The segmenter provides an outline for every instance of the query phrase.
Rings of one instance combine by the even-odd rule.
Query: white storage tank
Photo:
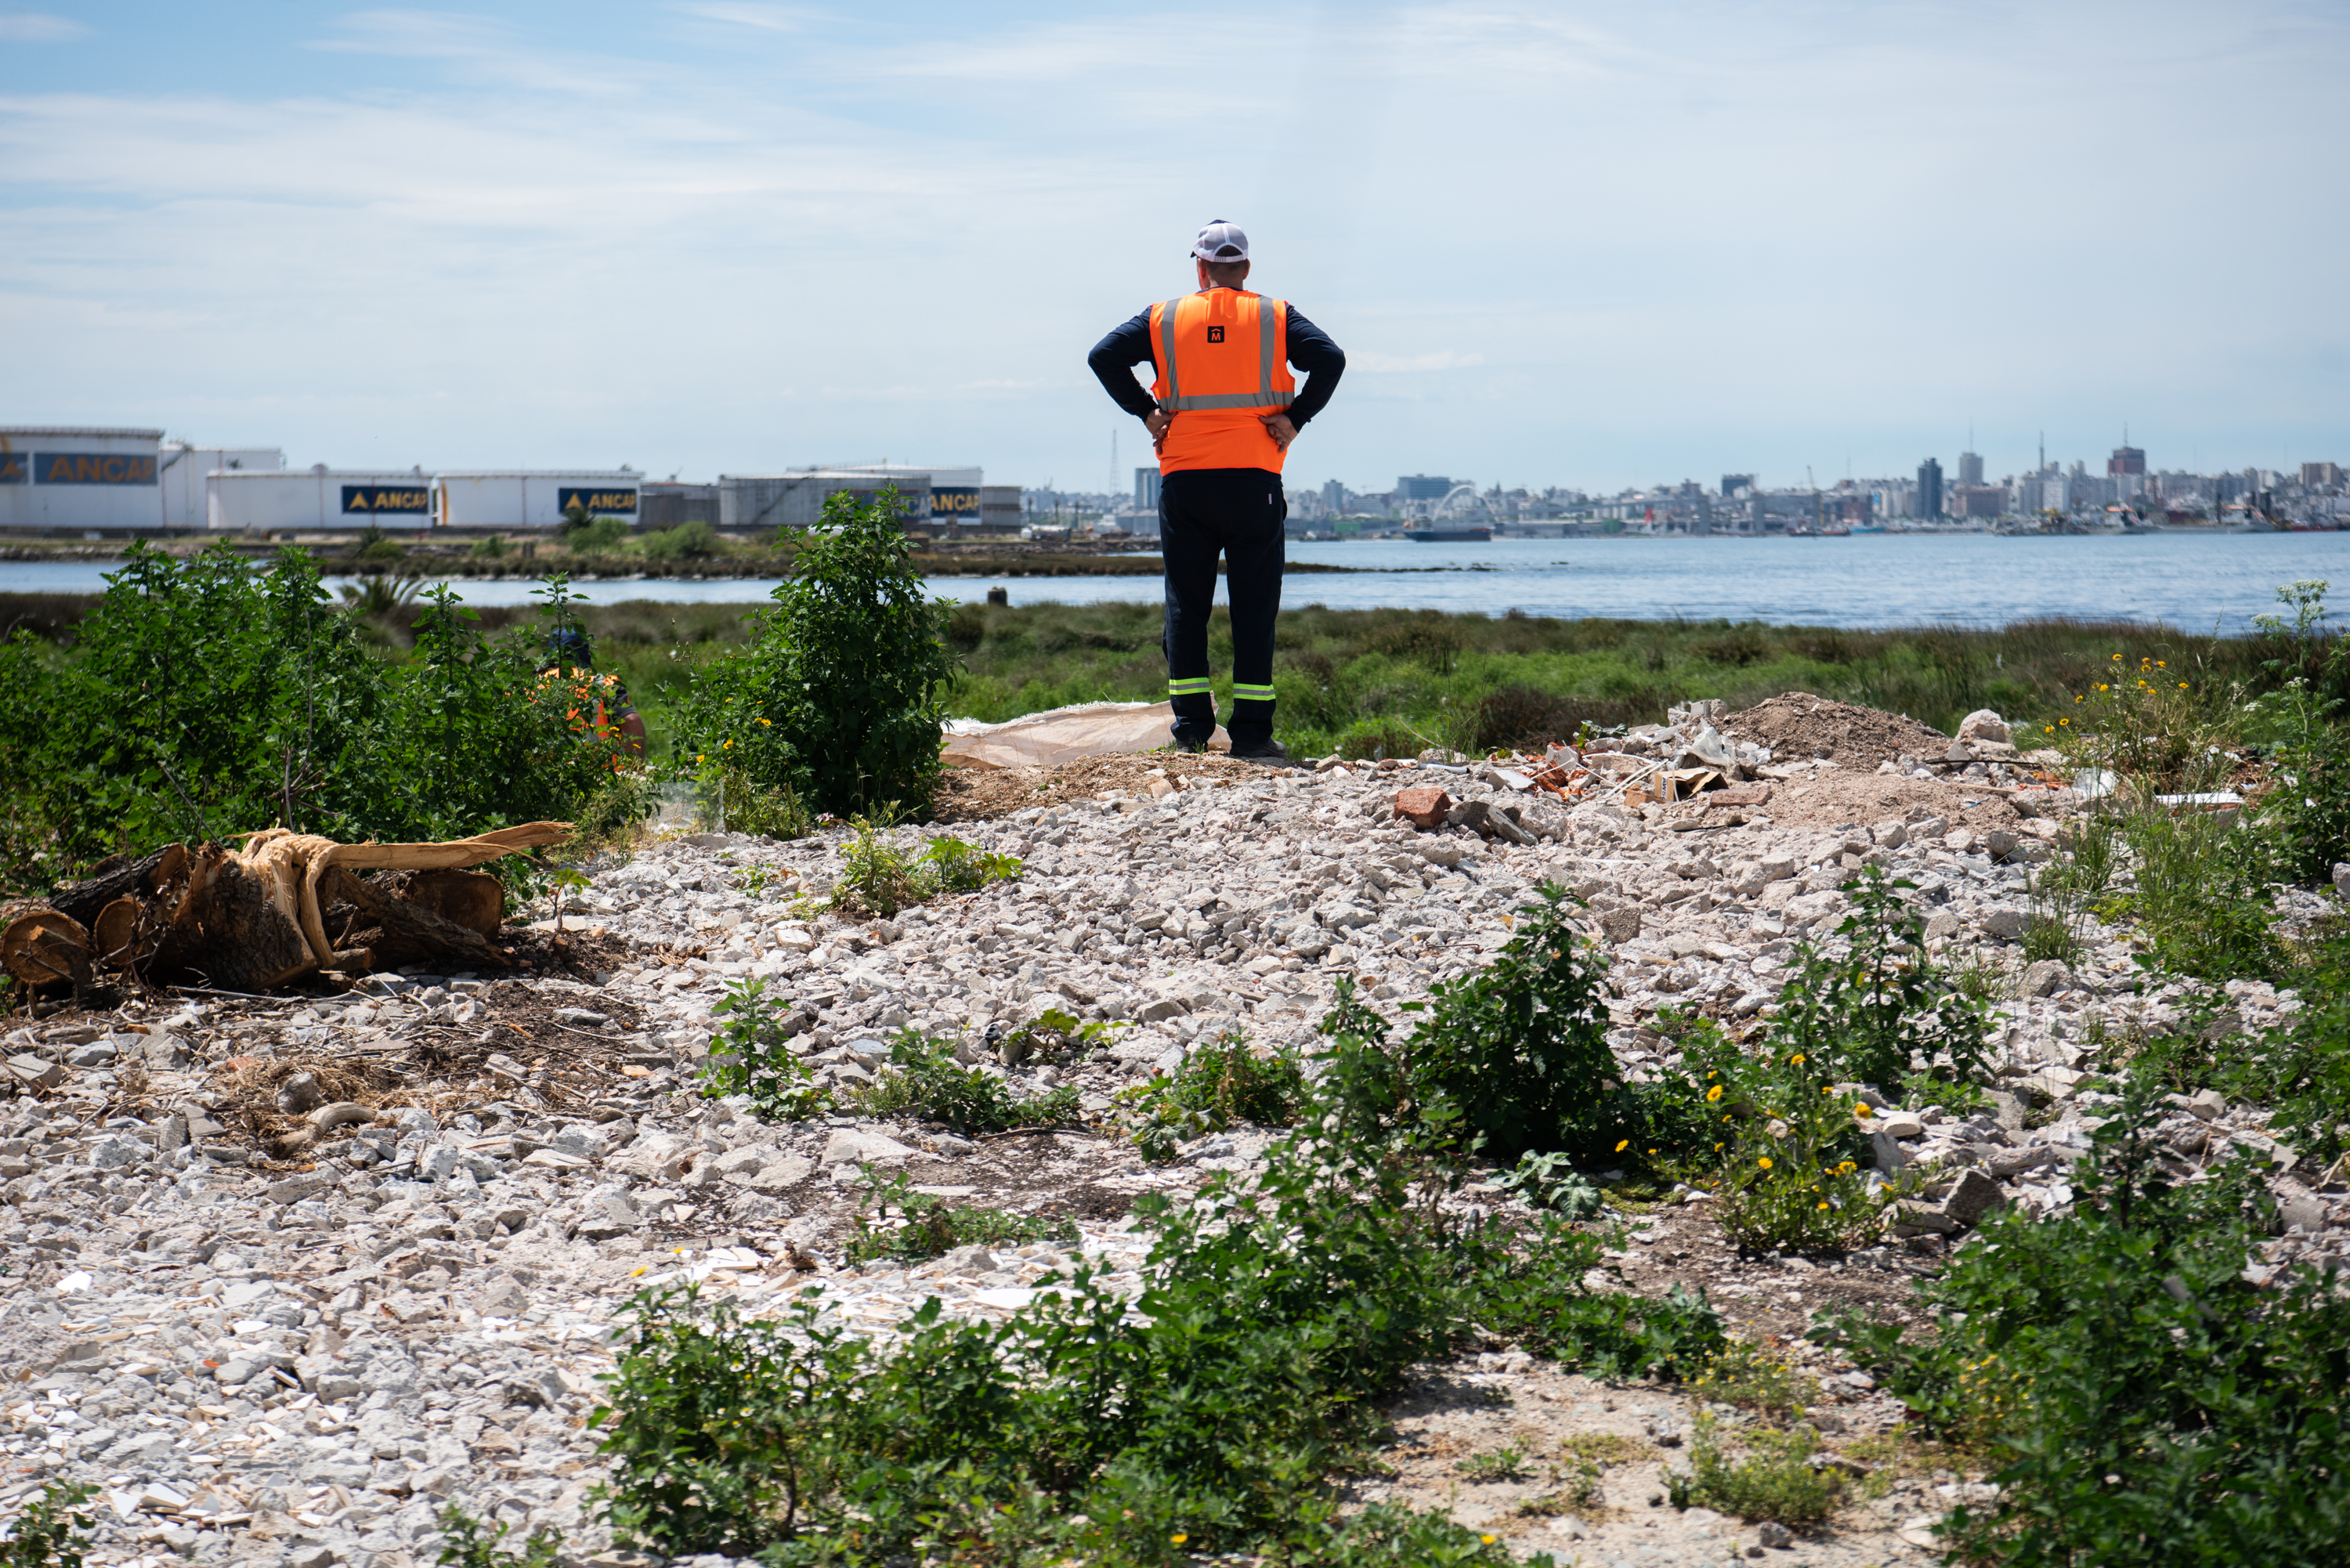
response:
[[[159,530],[164,524],[158,477],[158,452],[162,431],[116,428],[0,426],[0,532],[120,533]]]
[[[434,482],[419,472],[329,470],[322,465],[307,470],[281,471],[222,470],[206,476],[208,528],[234,532],[357,532],[371,524],[386,532],[421,531],[434,524]]]
[[[171,529],[202,530],[209,526],[206,478],[216,472],[281,472],[286,467],[283,449],[200,447],[183,441],[164,444],[158,456],[162,524]]]
[[[898,490],[902,516],[910,524],[926,523],[931,515],[931,488],[928,471],[878,472],[869,470],[847,469],[810,471],[773,476],[720,475],[719,483],[720,528],[730,531],[787,528],[797,530],[815,525],[820,519],[825,501],[834,494],[846,492],[862,503],[875,499],[885,487],[893,486]]]
[[[438,475],[441,524],[452,527],[483,530],[551,530],[563,524],[566,509],[577,501],[592,516],[616,516],[634,524],[639,509],[642,474],[627,469],[608,472],[572,471],[444,472]]]

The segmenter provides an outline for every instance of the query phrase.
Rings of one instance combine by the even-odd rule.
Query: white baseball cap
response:
[[[1212,221],[1198,234],[1191,253],[1201,260],[1220,264],[1248,260],[1248,241],[1243,230],[1226,220]]]

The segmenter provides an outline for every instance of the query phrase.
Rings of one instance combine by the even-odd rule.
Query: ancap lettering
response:
[[[432,509],[430,488],[408,486],[348,484],[341,487],[341,510],[347,514],[426,514]]]
[[[158,483],[157,458],[151,455],[58,452],[34,453],[34,483],[42,484],[151,485]]]
[[[594,489],[584,487],[558,487],[557,505],[558,511],[567,511],[576,504],[593,514],[632,513],[638,511],[638,493],[634,488]]]

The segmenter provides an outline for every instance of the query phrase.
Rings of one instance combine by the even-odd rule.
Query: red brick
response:
[[[1442,826],[1446,815],[1454,804],[1447,793],[1440,786],[1425,785],[1405,789],[1397,794],[1394,809],[1397,817],[1408,820],[1421,829],[1431,829]]]

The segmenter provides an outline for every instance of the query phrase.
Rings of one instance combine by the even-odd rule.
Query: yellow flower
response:
[[[1620,1140],[1617,1147],[1615,1151],[1620,1153],[1628,1146],[1628,1138],[1624,1140]]]
[[[1758,1158],[1758,1164],[1760,1168],[1765,1170],[1773,1168],[1773,1161],[1769,1157],[1764,1156]]]
[[[2119,653],[2116,653],[2111,656],[2112,659],[2117,661],[2121,659],[2123,656]]]
[[[1188,1542],[1188,1533],[1179,1532],[1170,1536],[1170,1543],[1178,1545],[1182,1545]]]
[[[1866,1119],[1871,1116],[1871,1107],[1865,1102],[1856,1104],[1853,1108],[1853,1113],[1856,1118]]]
[[[762,724],[767,726],[772,727],[772,721],[763,717],[757,721]]]
[[[1485,1544],[1493,1544],[1497,1538],[1492,1534],[1482,1534],[1480,1541]]]
[[[1805,1055],[1800,1052],[1791,1056],[1789,1064],[1802,1064],[1805,1060]]]
[[[2184,690],[2188,688],[2188,682],[2181,681],[2178,683],[2178,689]]]
[[[1723,1092],[1723,1086],[1718,1084],[1710,1087],[1705,1096],[1709,1103],[1718,1102]]]
[[[1828,1210],[1831,1206],[1825,1199],[1817,1204],[1817,1209],[1823,1210]]]

